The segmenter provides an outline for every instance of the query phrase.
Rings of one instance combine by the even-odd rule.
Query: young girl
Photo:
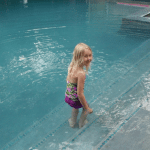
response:
[[[65,95],[65,102],[69,104],[72,108],[73,106],[72,113],[72,117],[68,120],[71,127],[74,127],[76,123],[77,117],[79,112],[79,108],[83,108],[79,123],[79,128],[83,127],[88,122],[86,118],[89,113],[90,115],[93,111],[89,106],[87,102],[86,101],[84,94],[84,84],[86,76],[84,75],[88,73],[89,66],[92,60],[92,52],[91,48],[87,45],[83,43],[80,43],[76,45],[75,49],[74,49],[72,62],[71,62],[69,67],[68,68],[68,75],[66,80],[67,82],[67,87]],[[83,68],[85,65],[86,69],[86,73]]]

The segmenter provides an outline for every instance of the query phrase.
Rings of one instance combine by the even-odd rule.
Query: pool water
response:
[[[22,132],[31,126],[36,122],[55,109],[61,104],[64,103],[64,95],[66,88],[66,83],[67,69],[72,59],[73,50],[76,44],[83,42],[87,44],[92,48],[93,54],[93,61],[85,85],[85,95],[88,102],[92,103],[103,90],[113,81],[118,78],[120,74],[124,74],[130,67],[133,61],[129,62],[124,60],[137,48],[143,43],[148,40],[147,37],[127,34],[120,34],[119,32],[122,21],[122,17],[126,16],[136,11],[141,10],[145,8],[140,8],[125,6],[121,6],[114,3],[108,3],[104,1],[100,2],[87,0],[62,0],[38,1],[29,0],[26,4],[22,1],[5,1],[1,2],[0,16],[1,20],[0,25],[0,80],[0,149]],[[109,101],[104,104],[109,107]]]

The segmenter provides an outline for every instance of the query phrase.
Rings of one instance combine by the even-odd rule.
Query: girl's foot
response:
[[[82,128],[86,123],[87,125],[88,121],[86,118],[84,122],[82,125],[79,123],[79,128]]]
[[[75,124],[76,123],[72,122],[71,118],[68,120],[70,127],[74,128]]]

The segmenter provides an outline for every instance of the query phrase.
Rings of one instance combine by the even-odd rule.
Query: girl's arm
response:
[[[77,94],[81,103],[86,110],[89,108],[84,95],[84,86],[85,76],[85,72],[82,72],[78,73],[78,81],[77,86],[78,84],[77,89]]]

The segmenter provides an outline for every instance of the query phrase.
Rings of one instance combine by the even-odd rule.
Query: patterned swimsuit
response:
[[[65,94],[65,102],[69,104],[70,106],[75,108],[76,109],[83,107],[82,104],[81,104],[77,94],[77,83],[70,83],[68,80],[67,83],[67,88]]]

